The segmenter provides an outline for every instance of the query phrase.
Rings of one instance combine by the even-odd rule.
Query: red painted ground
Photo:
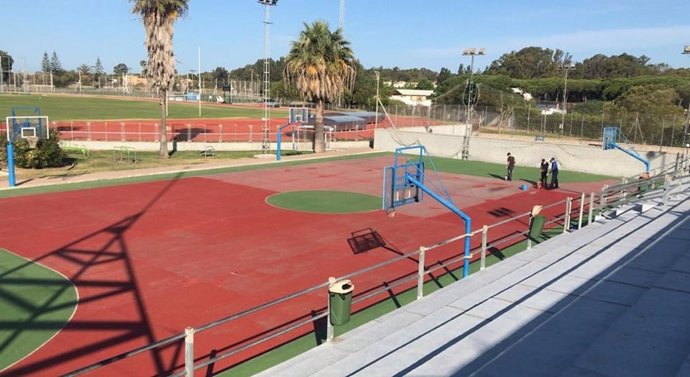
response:
[[[345,190],[381,195],[382,168],[392,162],[390,158],[372,158],[220,175],[7,199],[0,202],[0,246],[54,268],[69,277],[79,288],[80,303],[73,321],[47,345],[2,375],[58,375],[130,349],[182,332],[186,326],[197,326],[326,281],[329,276],[343,275],[414,249],[463,233],[462,221],[429,198],[419,204],[399,209],[393,219],[381,211],[344,215],[309,214],[275,208],[265,203],[266,197],[277,192],[311,189]],[[473,217],[474,229],[529,210],[534,203],[549,203],[566,197],[565,191],[518,191],[519,182],[508,183],[493,179],[443,175],[445,183],[457,204]],[[197,358],[246,338],[326,306],[326,290],[287,303],[267,312],[199,334],[195,348]],[[184,352],[179,343],[162,351],[143,354],[96,371],[93,375],[148,375],[165,374],[181,362]],[[417,269],[416,261],[408,260],[353,280],[359,294]],[[371,227],[387,240],[388,247],[355,254],[347,242],[354,232]],[[428,254],[428,264],[461,253],[460,243]],[[491,231],[491,237],[501,237],[526,227],[526,220]]]

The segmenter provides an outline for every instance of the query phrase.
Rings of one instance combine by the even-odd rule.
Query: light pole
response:
[[[264,64],[263,85],[263,89],[262,93],[264,112],[262,128],[262,153],[267,154],[270,149],[270,140],[269,136],[270,114],[269,106],[270,86],[270,36],[269,32],[270,18],[270,7],[277,5],[278,0],[258,0],[259,3],[265,6],[264,21]]]
[[[465,134],[463,138],[463,142],[461,158],[465,160],[469,159],[470,138],[472,133],[472,124],[471,120],[474,107],[473,89],[474,89],[473,77],[474,71],[474,57],[477,55],[485,55],[485,48],[467,48],[463,50],[463,56],[471,56],[470,75],[468,83],[468,94],[466,108],[466,125]]]
[[[561,135],[564,133],[564,128],[566,112],[567,104],[567,86],[568,72],[575,69],[575,65],[568,61],[560,65],[559,68],[565,71],[564,82],[563,100],[562,119],[560,126]]]
[[[375,102],[376,110],[375,129],[378,128],[379,120],[379,95],[380,75],[380,71],[375,71],[376,81],[377,81],[376,92],[376,104]]]
[[[690,144],[685,144],[688,142],[684,139],[688,136],[688,128],[690,128],[690,99],[688,99],[688,108],[686,116],[687,116],[685,124],[685,131],[683,134],[683,146],[685,149],[685,154],[687,155]],[[683,49],[683,55],[689,55],[690,53],[690,45],[686,45]]]
[[[473,77],[474,71],[473,67],[474,63],[474,57],[477,55],[485,55],[485,48],[467,48],[463,50],[463,56],[471,56],[470,75],[468,86],[467,111],[467,116],[466,118],[467,122],[471,124],[471,117],[473,109],[474,102],[473,95]]]

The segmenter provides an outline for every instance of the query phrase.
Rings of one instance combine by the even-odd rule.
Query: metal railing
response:
[[[185,356],[183,365],[176,364],[178,372],[171,372],[170,376],[193,376],[195,371],[322,319],[326,318],[326,341],[334,340],[335,332],[330,320],[329,302],[316,310],[312,310],[309,318],[291,321],[229,348],[224,352],[195,358],[194,349],[195,335],[254,314],[262,312],[279,304],[285,303],[331,287],[334,281],[360,277],[402,261],[417,260],[417,269],[353,297],[352,304],[362,303],[385,293],[390,293],[392,288],[416,289],[416,299],[424,298],[424,285],[429,281],[425,278],[439,270],[452,271],[453,264],[459,267],[466,257],[480,263],[479,271],[486,269],[486,261],[489,249],[501,245],[516,245],[526,241],[526,250],[533,246],[529,237],[531,212],[525,212],[492,224],[483,226],[467,234],[461,234],[428,246],[421,246],[416,250],[401,254],[393,258],[295,292],[260,305],[196,327],[187,327],[185,331],[154,343],[125,352],[72,372],[66,376],[78,376],[141,353],[161,348],[184,339]],[[601,192],[569,197],[542,207],[542,213],[548,212],[550,218],[544,225],[545,229],[556,231],[561,227],[563,233],[580,230],[585,220],[587,225],[594,221],[596,212],[604,212],[618,206],[626,205],[641,198],[645,199],[662,197],[664,207],[673,188],[680,186],[684,180],[690,180],[690,175],[673,175],[666,174],[626,183],[603,187]],[[469,257],[457,255],[428,266],[426,261],[430,252],[452,245],[468,237],[472,238],[481,235],[478,245],[473,248]],[[498,229],[509,224],[514,231],[506,235]],[[489,235],[492,230],[497,231],[498,237],[490,239]],[[510,223],[519,222],[518,226]]]
[[[403,261],[417,260],[417,269],[354,296],[352,301],[353,305],[365,302],[385,293],[390,293],[392,288],[416,289],[418,299],[424,297],[424,285],[429,275],[439,270],[452,271],[452,266],[461,264],[466,257],[460,254],[427,266],[426,259],[432,251],[450,246],[465,239],[480,235],[481,239],[472,250],[469,259],[480,262],[480,270],[486,269],[486,260],[490,248],[502,245],[513,245],[527,241],[527,248],[532,247],[529,238],[529,211],[509,218],[493,224],[483,226],[467,234],[462,234],[397,256],[393,258],[341,276],[335,280],[349,279],[369,275],[373,272]],[[154,351],[184,339],[185,354],[183,367],[175,362],[177,372],[171,372],[173,376],[192,376],[194,371],[211,365],[217,362],[295,330],[326,317],[326,340],[331,341],[334,337],[334,328],[330,320],[329,303],[315,310],[310,311],[311,315],[306,319],[292,321],[275,327],[258,336],[236,343],[223,352],[194,359],[194,341],[195,335],[266,310],[279,304],[298,299],[330,287],[332,283],[327,281],[197,327],[187,327],[183,332],[151,344],[134,349],[71,372],[66,376],[77,376],[148,351]],[[578,217],[579,223],[577,230],[581,227],[585,210],[589,213],[588,224],[592,222],[595,194],[591,193],[588,202],[584,193],[577,197],[571,197],[543,206],[543,212],[549,212],[550,220],[546,222],[545,228],[554,230],[563,225],[563,232],[574,230],[570,225],[571,219]],[[507,235],[505,230],[499,230],[507,225],[512,229]],[[490,238],[490,232],[497,234],[495,238]]]

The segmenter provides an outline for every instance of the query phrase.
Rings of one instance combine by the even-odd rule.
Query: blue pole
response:
[[[441,197],[422,183],[409,174],[405,174],[407,179],[441,204],[463,219],[465,223],[465,235],[466,233],[464,249],[463,278],[470,276],[470,243],[471,223],[471,218],[456,207],[452,203]]]
[[[281,154],[282,134],[282,128],[279,128],[278,132],[277,133],[277,139],[276,156],[276,160],[279,161],[281,160]]]
[[[641,157],[640,155],[633,151],[630,151],[622,147],[616,143],[613,143],[612,146],[619,150],[620,150],[638,160],[642,162],[645,166],[645,172],[649,173],[650,169],[650,165],[649,161]]]
[[[10,187],[15,187],[16,183],[15,172],[14,160],[13,151],[13,143],[8,141],[7,148],[8,173],[9,188]]]

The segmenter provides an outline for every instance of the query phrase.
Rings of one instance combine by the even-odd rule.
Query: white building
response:
[[[424,106],[429,107],[432,105],[432,101],[427,98],[433,93],[433,90],[402,89],[396,89],[390,99],[400,101],[410,106]]]

